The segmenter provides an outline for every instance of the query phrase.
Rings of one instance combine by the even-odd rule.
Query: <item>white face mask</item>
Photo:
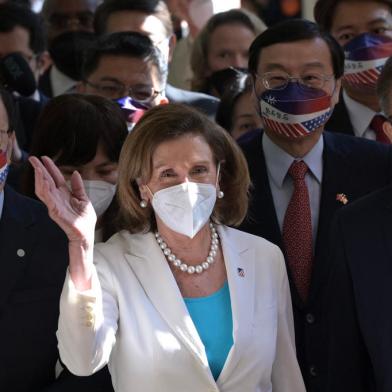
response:
[[[83,180],[84,185],[86,193],[92,204],[96,213],[97,217],[102,216],[109,206],[112,201],[116,191],[116,187],[117,186],[105,181],[91,180]]]
[[[217,191],[215,186],[211,184],[198,183],[192,182],[184,182],[184,183],[166,188],[159,191],[153,194],[152,205],[155,212],[167,227],[176,232],[187,236],[193,238],[208,221],[215,205]]]

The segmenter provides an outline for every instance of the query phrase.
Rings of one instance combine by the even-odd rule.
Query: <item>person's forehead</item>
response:
[[[106,28],[106,32],[109,33],[127,31],[138,32],[142,34],[146,34],[148,36],[154,41],[160,40],[165,37],[165,28],[161,20],[154,15],[136,11],[130,11],[127,10],[123,11],[118,11],[111,14],[108,19]]]
[[[331,31],[347,26],[353,26],[353,27],[365,25],[374,21],[380,18],[390,18],[392,14],[391,6],[385,3],[374,1],[342,1],[336,5],[332,16],[331,25]]]
[[[144,81],[145,82],[151,80],[154,71],[154,67],[151,62],[145,61],[143,59],[135,57],[119,55],[103,55],[99,61],[96,70],[90,75],[101,78],[104,77],[114,77],[121,81],[124,84],[132,82]]]
[[[67,14],[71,14],[89,11],[94,12],[97,7],[97,0],[51,0],[49,4],[48,11],[49,9],[49,14],[58,13]]]
[[[277,43],[266,47],[261,50],[259,57],[258,68],[266,66],[270,64],[280,64],[284,66],[288,66],[293,65],[298,66],[315,65],[320,64],[326,67],[332,67],[331,51],[327,43],[321,38],[317,37],[312,39],[290,42]]]
[[[154,166],[157,164],[181,164],[191,163],[195,161],[209,161],[213,162],[213,153],[209,145],[203,136],[199,135],[188,134],[171,140],[166,140],[159,144],[153,152],[152,158]]]
[[[0,32],[0,55],[8,54],[15,51],[20,52],[31,52],[30,46],[30,32],[25,28],[21,26],[15,26],[11,31],[7,32]]]

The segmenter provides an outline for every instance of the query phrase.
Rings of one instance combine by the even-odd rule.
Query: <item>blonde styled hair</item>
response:
[[[267,29],[266,25],[256,15],[249,11],[242,9],[235,9],[213,15],[199,33],[193,43],[190,62],[193,75],[191,86],[192,90],[206,93],[210,93],[210,88],[206,72],[209,68],[208,63],[208,57],[211,34],[219,27],[225,25],[243,25],[255,33],[255,37]]]
[[[250,184],[250,179],[247,164],[242,152],[235,142],[225,130],[210,120],[204,115],[196,110],[182,104],[170,104],[157,106],[149,110],[141,119],[127,138],[123,146],[120,156],[118,169],[119,173],[118,194],[120,209],[120,226],[132,233],[145,232],[156,228],[155,218],[151,204],[144,208],[140,206],[140,196],[138,182],[143,181],[148,182],[151,177],[153,169],[153,156],[156,149],[161,143],[190,135],[201,136],[209,146],[216,164],[220,163],[220,188],[224,193],[224,198],[217,200],[212,216],[215,222],[228,225],[239,225],[243,220],[248,210],[248,191]]]

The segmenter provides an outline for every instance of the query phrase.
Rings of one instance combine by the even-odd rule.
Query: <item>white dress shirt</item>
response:
[[[86,376],[95,372],[108,363],[115,392],[122,392],[306,392],[296,357],[293,320],[290,292],[283,255],[278,247],[261,238],[223,226],[217,226],[222,247],[230,292],[233,320],[233,343],[221,373],[215,382],[209,367],[205,348],[198,334],[167,261],[152,232],[132,235],[124,230],[105,242],[95,246],[93,279],[91,290],[81,292],[76,290],[71,279],[67,276],[61,297],[59,327],[57,334],[61,359],[73,374]]]
[[[343,97],[348,113],[351,122],[353,127],[355,136],[365,138],[371,140],[376,140],[376,134],[369,126],[374,116],[379,113],[374,111],[368,107],[356,101],[349,97],[347,93],[343,90]]]
[[[54,64],[50,69],[50,73],[49,75],[52,88],[53,97],[61,95],[65,93],[75,92],[75,87],[76,89],[77,82],[61,72]]]
[[[288,171],[292,163],[297,159],[286,152],[274,143],[271,140],[266,133],[263,133],[262,145],[266,163],[269,182],[278,222],[282,233],[285,214],[294,190],[294,186],[292,178],[288,175]],[[305,181],[307,185],[308,189],[311,212],[312,226],[313,248],[316,240],[318,226],[320,202],[321,196],[321,188],[323,168],[323,153],[324,143],[322,135],[313,148],[301,159],[306,163],[309,169],[305,177]]]

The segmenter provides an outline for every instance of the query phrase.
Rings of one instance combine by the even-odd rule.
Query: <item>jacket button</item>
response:
[[[312,313],[308,313],[307,315],[306,313],[306,320],[308,324],[313,324],[315,321],[315,317]]]
[[[313,365],[309,367],[309,372],[312,377],[316,377],[317,375],[317,371],[315,366]]]

